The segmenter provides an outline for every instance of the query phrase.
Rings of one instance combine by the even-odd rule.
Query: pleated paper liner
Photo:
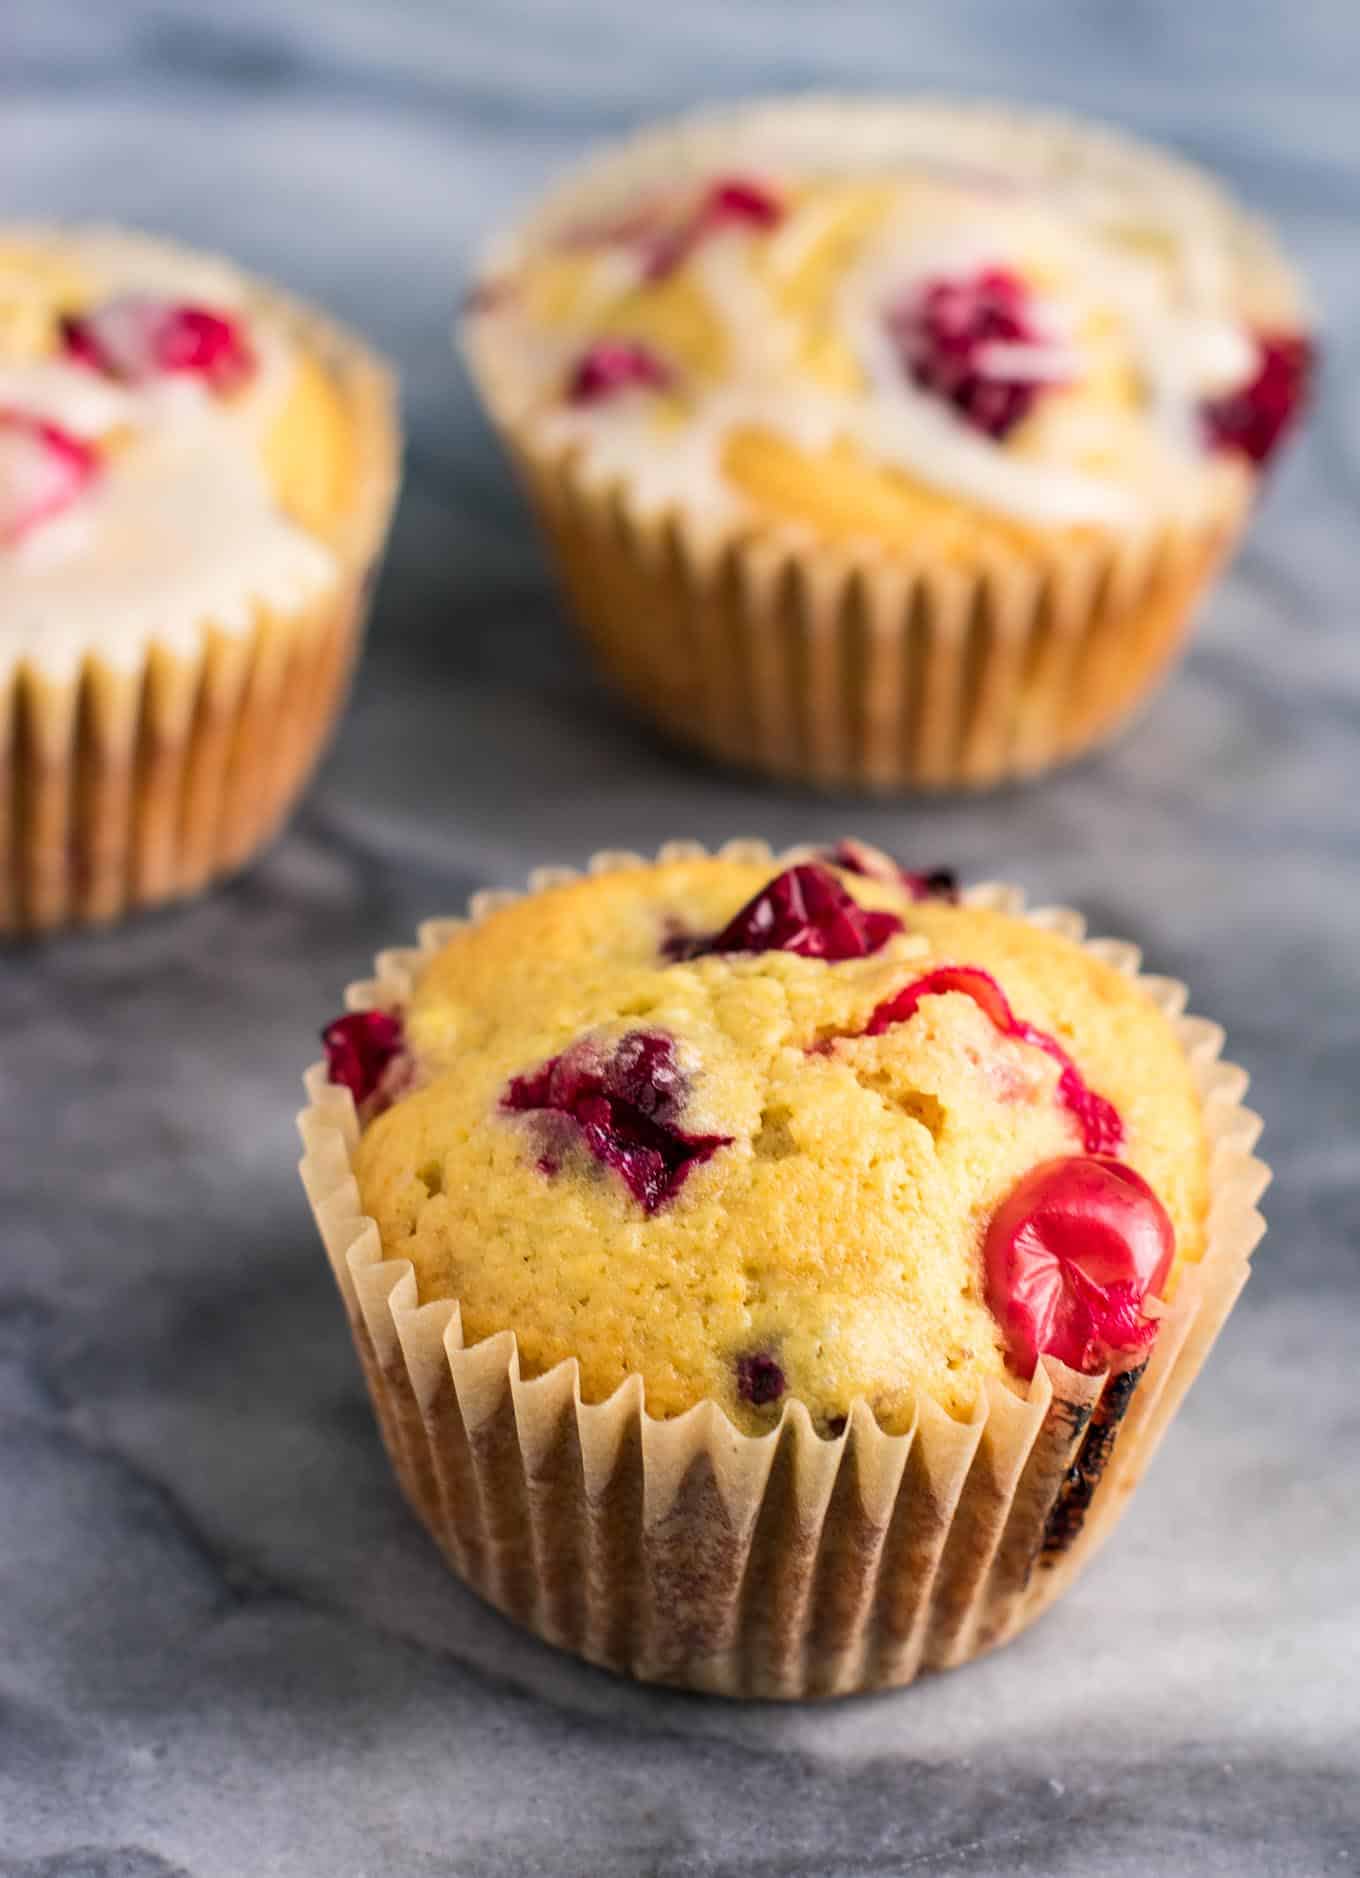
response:
[[[900,556],[874,543],[832,546],[801,528],[773,525],[707,535],[683,515],[645,513],[617,484],[600,484],[579,454],[537,455],[527,432],[512,438],[514,455],[573,609],[606,680],[663,732],[722,761],[820,788],[865,791],[976,789],[1035,774],[1080,755],[1113,734],[1144,702],[1183,646],[1199,596],[1238,535],[1246,509],[1245,482],[1224,491],[1219,513],[1196,526],[1171,525],[1128,538],[1092,533],[1080,542],[1057,535],[1029,559],[994,552],[972,569],[931,561],[929,542]]]
[[[979,546],[965,567],[929,540],[835,544],[771,515],[731,515],[714,524],[676,507],[660,513],[543,432],[512,347],[499,343],[494,307],[463,321],[463,353],[539,516],[572,609],[607,680],[662,731],[721,760],[829,789],[981,789],[1073,759],[1112,735],[1146,699],[1183,644],[1198,600],[1247,520],[1252,477],[1226,468],[1195,512],[1132,531],[1032,529],[1025,551]],[[558,231],[615,217],[676,177],[777,171],[780,162],[883,170],[915,159],[1067,189],[1107,191],[1124,209],[1204,232],[1245,258],[1264,321],[1302,318],[1302,294],[1272,240],[1193,165],[1094,126],[985,106],[916,100],[809,98],[727,108],[659,127],[590,159],[549,194],[525,223],[490,246],[482,279],[489,282]]]
[[[360,451],[353,508],[333,548],[338,566],[332,585],[290,612],[257,604],[245,632],[229,633],[205,619],[196,646],[171,648],[149,635],[146,653],[126,669],[107,662],[93,633],[90,651],[73,674],[55,675],[28,661],[0,672],[0,934],[37,933],[65,925],[102,922],[194,891],[244,865],[280,828],[316,764],[344,701],[397,487],[400,448],[394,386],[386,369],[360,342],[304,306],[271,291],[268,304],[337,377],[348,403]]]
[[[670,1421],[649,1416],[637,1375],[603,1403],[583,1403],[574,1360],[525,1378],[512,1332],[465,1346],[457,1301],[420,1303],[410,1262],[385,1259],[376,1222],[362,1215],[351,1159],[359,1134],[352,1098],[317,1066],[308,1072],[302,1176],[334,1270],[387,1450],[408,1499],[457,1574],[493,1605],[549,1642],[618,1672],[735,1697],[824,1697],[908,1683],[921,1671],[952,1667],[1012,1637],[1040,1614],[1084,1565],[1118,1517],[1241,1289],[1264,1224],[1255,1207],[1270,1174],[1252,1155],[1260,1120],[1242,1105],[1246,1074],[1220,1061],[1222,1030],[1184,1013],[1184,987],[1147,975],[1138,981],[1178,1029],[1201,1092],[1212,1149],[1211,1203],[1204,1259],[1182,1269],[1143,1367],[1090,1378],[1047,1358],[1023,1391],[995,1381],[965,1423],[923,1398],[908,1433],[889,1436],[859,1399],[840,1438],[818,1436],[802,1403],[790,1400],[773,1432],[748,1437],[711,1400]],[[400,1007],[423,964],[463,921],[429,922],[417,948],[379,954],[375,979],[349,988],[350,1009]],[[1089,950],[1134,977],[1139,954],[1121,941],[1089,940]],[[1080,940],[1079,915],[1047,908],[1023,916]],[[1023,913],[1018,892],[984,885],[968,901]],[[763,844],[739,843],[724,851],[780,865]],[[471,903],[474,920],[508,897],[482,894]],[[662,850],[662,859],[703,852],[688,842]],[[567,876],[553,869],[530,882],[536,891]],[[640,859],[602,854],[593,870]]]

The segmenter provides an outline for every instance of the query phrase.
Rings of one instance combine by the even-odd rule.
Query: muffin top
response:
[[[795,864],[713,857],[624,867],[523,898],[456,932],[424,966],[405,1010],[352,1014],[326,1033],[331,1077],[355,1092],[363,1125],[355,1165],[363,1210],[378,1222],[385,1257],[411,1259],[421,1299],[457,1298],[468,1341],[512,1329],[528,1376],[575,1356],[585,1399],[599,1401],[637,1372],[652,1415],[670,1416],[711,1398],[748,1432],[768,1428],[793,1398],[831,1435],[861,1396],[889,1431],[907,1427],[920,1392],[966,1415],[989,1377],[1022,1387],[1043,1351],[1087,1370],[1135,1362],[1156,1330],[1143,1302],[1167,1287],[1172,1262],[1202,1255],[1207,1201],[1207,1150],[1198,1097],[1175,1031],[1134,982],[1064,937],[1002,913],[953,903],[947,879],[905,873],[873,850],[849,844]]]
[[[971,549],[982,526],[1013,547],[1034,529],[1125,529],[1229,502],[1274,448],[1300,397],[1310,357],[1296,287],[1267,241],[1195,171],[1132,145],[993,112],[775,107],[653,134],[570,182],[530,226],[494,251],[470,311],[472,356],[486,362],[494,399],[546,449],[573,449],[651,506],[805,524],[826,537],[912,538],[925,525]]]
[[[63,674],[92,652],[112,665],[139,660],[151,639],[176,651],[197,645],[206,624],[233,635],[249,628],[259,607],[293,611],[333,581],[356,496],[360,449],[352,400],[325,343],[289,304],[222,261],[111,230],[14,230],[0,232],[0,643],[7,657]]]

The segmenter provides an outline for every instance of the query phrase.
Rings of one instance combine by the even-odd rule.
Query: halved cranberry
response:
[[[971,997],[1000,1033],[1042,1050],[1060,1066],[1057,1097],[1077,1122],[1088,1154],[1108,1154],[1120,1146],[1123,1139],[1123,1122],[1115,1106],[1090,1088],[1065,1048],[1050,1034],[1016,1017],[1001,987],[989,973],[979,967],[946,965],[932,970],[880,1004],[872,1014],[864,1035],[878,1036],[893,1025],[911,1019],[924,997],[958,992]]]
[[[1306,399],[1316,361],[1315,345],[1305,335],[1289,333],[1273,334],[1257,334],[1258,362],[1254,377],[1240,388],[1202,405],[1202,415],[1206,436],[1213,449],[1240,451],[1258,467],[1266,463],[1284,437]]]
[[[763,1351],[740,1355],[736,1361],[738,1398],[756,1407],[766,1406],[778,1400],[786,1390],[786,1379],[782,1368],[773,1356]]]
[[[689,959],[713,954],[754,953],[778,950],[835,962],[872,955],[903,927],[895,913],[861,908],[831,872],[818,864],[804,863],[783,871],[746,904],[719,933],[708,938],[668,940],[666,950],[670,957]]]
[[[238,388],[253,372],[255,361],[239,318],[202,306],[175,302],[148,295],[127,294],[108,301],[85,314],[67,317],[61,326],[66,355],[123,382],[142,383],[167,374],[184,374],[203,378],[214,392],[226,393]]]
[[[34,528],[70,507],[97,472],[99,458],[94,447],[55,424],[16,409],[0,409],[0,545],[14,545]]]
[[[993,266],[970,276],[943,278],[927,282],[885,313],[885,324],[914,383],[948,402],[966,422],[993,439],[1001,440],[1028,415],[1041,391],[1064,382],[1062,376],[1016,370],[1009,356],[1011,347],[1042,348],[1050,343],[1032,322],[1030,290],[1016,274]]]
[[[1157,1322],[1144,1314],[1145,1299],[1164,1288],[1174,1257],[1174,1228],[1164,1207],[1148,1183],[1131,1168],[1110,1157],[1065,1157],[1042,1163],[1023,1178],[1001,1204],[987,1229],[984,1257],[988,1305],[1002,1326],[1011,1362],[1021,1376],[1032,1375],[1040,1354],[1051,1354],[1075,1370],[1096,1374],[1121,1356],[1144,1349],[1156,1335]]]
[[[958,876],[950,869],[922,871],[907,869],[891,857],[859,841],[844,839],[822,851],[819,858],[843,871],[900,885],[916,900],[938,899],[954,905],[959,901]]]
[[[731,1141],[731,1136],[689,1134],[677,1125],[689,1085],[676,1060],[672,1038],[636,1030],[625,1035],[607,1052],[589,1038],[582,1039],[532,1073],[513,1079],[502,1101],[506,1110],[562,1116],[579,1131],[581,1142],[598,1161],[616,1171],[649,1215],[672,1198],[692,1169]],[[545,1173],[558,1172],[558,1157],[547,1153],[539,1162]]]
[[[714,181],[697,208],[681,226],[654,242],[644,270],[644,277],[651,281],[663,279],[675,270],[706,235],[722,227],[735,225],[764,230],[775,226],[783,216],[783,203],[766,185],[749,178],[733,177]]]
[[[572,368],[567,387],[568,401],[577,404],[594,403],[630,388],[661,390],[670,386],[674,379],[670,368],[649,348],[637,342],[603,339],[591,345]]]
[[[390,1013],[375,1010],[348,1014],[333,1021],[321,1033],[326,1057],[328,1078],[333,1083],[347,1087],[360,1107],[376,1093],[389,1066],[403,1049],[404,1034],[401,1019]]]

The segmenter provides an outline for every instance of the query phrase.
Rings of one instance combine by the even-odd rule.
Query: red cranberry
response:
[[[948,402],[966,422],[993,439],[1001,440],[1029,414],[1042,388],[1062,381],[1008,374],[1004,357],[988,356],[997,347],[1042,345],[1047,341],[1031,322],[1029,290],[1020,278],[1001,268],[987,268],[970,277],[942,278],[928,282],[887,311],[885,324],[914,383]]]
[[[333,1021],[322,1031],[329,1081],[349,1088],[357,1106],[362,1107],[378,1090],[387,1069],[403,1049],[403,1027],[400,1017],[377,1010],[351,1013]]]
[[[918,871],[905,868],[890,857],[858,841],[845,839],[822,852],[819,858],[843,871],[900,885],[916,900],[938,899],[951,904],[958,904],[959,890],[957,875],[949,869]]]
[[[740,1355],[737,1360],[737,1392],[740,1400],[757,1407],[767,1406],[779,1400],[787,1388],[784,1371],[772,1355],[761,1352]]]
[[[780,950],[833,962],[868,956],[880,949],[903,925],[894,913],[861,908],[829,870],[819,865],[804,862],[778,875],[735,915],[722,931],[708,939],[673,939],[666,945],[670,957],[689,958],[717,954]]]
[[[1314,345],[1305,335],[1284,333],[1257,335],[1258,361],[1254,377],[1236,390],[1204,404],[1201,412],[1207,439],[1214,449],[1239,451],[1257,466],[1264,465],[1282,440],[1306,399],[1316,360]]]
[[[670,369],[650,348],[636,342],[604,339],[593,343],[575,364],[568,381],[567,396],[571,403],[584,404],[597,402],[630,388],[664,390],[674,381]]]
[[[502,1102],[506,1110],[561,1115],[578,1130],[582,1143],[599,1162],[616,1171],[649,1215],[673,1197],[693,1167],[707,1160],[718,1148],[730,1144],[731,1136],[688,1134],[677,1125],[687,1092],[687,1082],[675,1059],[673,1039],[663,1035],[637,1031],[626,1034],[607,1054],[589,1039],[582,1039],[532,1073],[513,1079]],[[547,1154],[539,1162],[545,1172],[557,1172],[557,1156]]]
[[[659,238],[653,245],[644,270],[644,277],[654,282],[671,274],[707,235],[725,226],[742,226],[763,231],[777,225],[783,214],[783,204],[766,186],[749,178],[735,177],[714,181],[696,210],[679,228]]]
[[[914,1015],[924,997],[958,991],[972,998],[1000,1033],[1042,1050],[1061,1067],[1056,1095],[1077,1122],[1088,1154],[1107,1154],[1120,1147],[1123,1139],[1123,1122],[1113,1104],[1089,1088],[1069,1054],[1052,1035],[1016,1017],[999,984],[988,972],[973,966],[939,966],[876,1007],[864,1034],[875,1036]]]
[[[255,361],[238,318],[208,308],[139,295],[125,295],[106,302],[89,313],[66,318],[61,329],[67,355],[113,378],[137,384],[169,373],[202,377],[216,393],[229,393],[250,377]]]
[[[1174,1231],[1167,1212],[1150,1186],[1134,1170],[1112,1158],[1066,1157],[1042,1163],[1023,1178],[1001,1204],[988,1227],[984,1249],[988,1305],[1002,1326],[1012,1364],[1022,1376],[1031,1376],[1040,1354],[1051,1354],[1075,1370],[1096,1374],[1119,1356],[1144,1349],[1156,1335],[1156,1321],[1143,1315],[1146,1296],[1162,1292],[1174,1258]]]
[[[59,514],[73,503],[97,472],[98,456],[94,448],[57,425],[18,410],[0,408],[0,545],[14,545],[35,527]]]

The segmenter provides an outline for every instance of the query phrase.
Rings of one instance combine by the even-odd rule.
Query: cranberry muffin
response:
[[[760,848],[615,864],[430,932],[422,953],[386,955],[383,979],[328,1029],[304,1167],[402,1482],[461,1573],[554,1640],[636,1673],[739,1692],[796,1693],[871,1686],[957,1661],[1009,1633],[1048,1601],[1115,1503],[1101,1476],[1131,1472],[1156,1411],[1188,1347],[1244,1275],[1252,1231],[1222,1223],[1225,1183],[1253,1221],[1248,1129],[1225,1155],[1223,1098],[1243,1085],[1210,1061],[1221,1037],[1180,1017],[1178,988],[1133,977],[1126,949],[1079,945],[1070,917],[1021,918],[997,893],[959,898],[947,876],[913,873],[856,842],[775,859]],[[796,1608],[775,1630],[740,1604],[753,1547]]]
[[[0,931],[33,931],[72,921],[97,921],[186,892],[245,861],[278,826],[310,770],[339,709],[395,487],[399,446],[388,373],[359,342],[223,261],[113,230],[0,230],[0,724],[16,780],[0,822]]]
[[[803,101],[745,108],[658,129],[589,164],[489,255],[464,326],[469,359],[546,523],[574,602],[610,676],[668,729],[721,755],[814,781],[876,785],[986,783],[1076,754],[1123,720],[1167,661],[1208,574],[1242,525],[1257,479],[1298,410],[1312,352],[1300,290],[1269,239],[1196,170],[1095,129],[973,106]]]

